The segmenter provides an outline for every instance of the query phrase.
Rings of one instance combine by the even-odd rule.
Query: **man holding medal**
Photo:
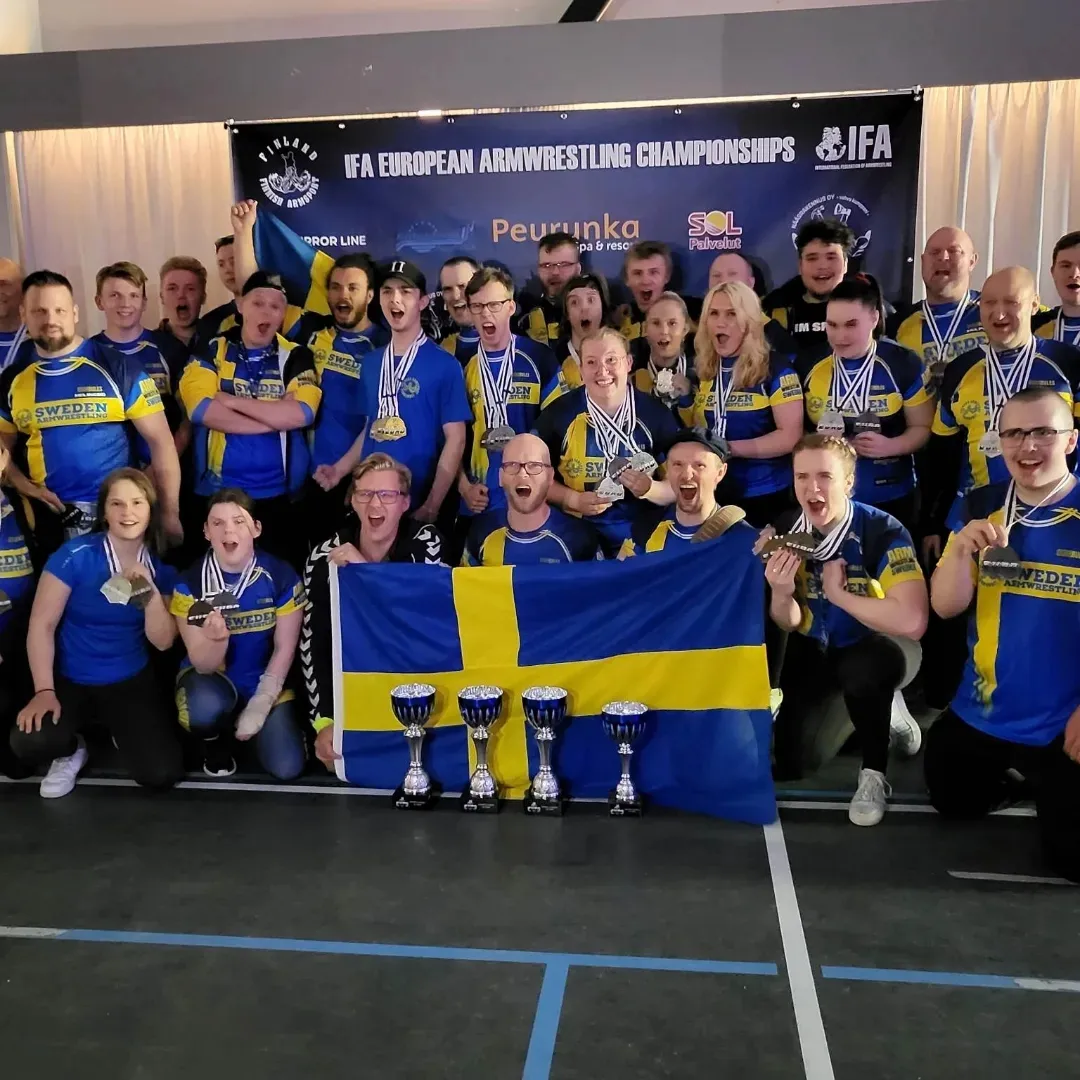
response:
[[[473,420],[460,363],[424,334],[420,318],[428,303],[424,273],[414,264],[401,258],[380,266],[379,302],[391,331],[391,341],[376,362],[374,355],[363,365],[358,410],[367,417],[364,429],[348,452],[335,464],[332,475],[335,485],[349,475],[362,458],[376,452],[387,453],[408,469],[413,481],[411,500],[413,518],[421,522],[434,522],[458,477],[466,441],[466,425]]]
[[[928,605],[926,586],[910,535],[897,520],[879,509],[853,500],[857,455],[848,442],[834,435],[807,435],[794,450],[794,482],[801,515],[790,531],[767,540],[762,549],[767,556],[766,579],[771,591],[770,615],[780,628],[790,632],[780,680],[783,701],[776,720],[775,750],[777,778],[790,779],[801,777],[803,729],[811,712],[837,691],[842,694],[861,745],[862,759],[857,790],[849,808],[849,819],[856,825],[875,826],[885,814],[888,786],[885,780],[895,693],[914,673],[918,656],[917,642],[926,628]],[[905,748],[909,754],[917,752],[922,734],[912,720]]]
[[[232,740],[252,741],[261,767],[278,780],[292,780],[302,772],[306,761],[305,742],[293,691],[283,688],[296,651],[306,599],[298,574],[285,562],[254,548],[262,527],[254,516],[256,505],[242,490],[224,489],[210,497],[204,533],[211,550],[176,583],[170,607],[188,654],[177,681],[176,701],[181,725],[202,741],[205,773],[213,777],[227,776],[236,771]]]
[[[1066,234],[1059,239],[1053,249],[1051,268],[1051,275],[1060,300],[1059,306],[1049,311],[1039,313],[1033,318],[1032,327],[1037,335],[1064,343],[1080,349],[1080,230]]]
[[[587,518],[600,535],[601,550],[608,559],[616,556],[645,506],[644,499],[654,497],[666,502],[670,495],[666,484],[652,478],[665,451],[680,429],[674,417],[657,399],[629,385],[630,361],[626,340],[612,328],[603,328],[584,337],[581,348],[583,386],[564,395],[541,412],[534,431],[546,443],[557,473],[548,498],[554,505],[570,513]]]
[[[968,625],[968,655],[961,684],[950,708],[935,721],[927,736],[925,771],[931,801],[940,814],[953,819],[979,818],[1011,799],[1016,785],[1007,774],[1016,769],[1033,791],[1044,858],[1050,871],[1080,883],[1080,669],[1075,656],[1080,619],[1080,489],[1066,459],[1078,445],[1071,407],[1055,387],[1041,386],[1018,391],[1002,409],[998,434],[1008,482],[981,487],[967,497],[962,510],[967,523],[952,533],[932,578],[933,608],[945,619],[975,608]]]

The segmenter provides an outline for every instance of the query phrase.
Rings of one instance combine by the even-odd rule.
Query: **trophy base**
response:
[[[566,811],[567,800],[564,795],[554,799],[537,799],[530,790],[525,793],[523,800],[523,808],[525,813],[530,815],[563,816]]]
[[[397,788],[391,798],[392,804],[396,809],[407,810],[431,810],[436,804],[441,794],[441,787],[433,783],[430,791],[424,795],[413,795],[405,793],[402,785]]]
[[[609,815],[616,817],[641,817],[644,811],[644,799],[640,795],[630,803],[618,799],[614,790],[609,795]]]
[[[461,793],[460,802],[460,809],[465,812],[485,814],[497,814],[501,808],[500,802],[497,796],[474,796],[467,790]]]

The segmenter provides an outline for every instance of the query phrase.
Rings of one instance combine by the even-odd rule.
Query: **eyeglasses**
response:
[[[1073,429],[1059,429],[1047,427],[1036,427],[1031,429],[1011,428],[999,432],[999,438],[1002,444],[1013,446],[1020,446],[1030,438],[1035,445],[1046,445],[1053,441],[1055,436],[1069,434]]]
[[[518,475],[523,469],[528,476],[535,476],[539,475],[552,466],[539,461],[527,461],[523,462],[515,461],[508,461],[504,460],[501,467],[510,475]]]
[[[542,262],[537,265],[540,271],[550,271],[554,270],[563,271],[570,269],[577,264],[576,262],[564,261],[558,262]]]
[[[376,496],[383,505],[390,505],[405,497],[404,493],[398,490],[357,490],[354,494],[353,498],[358,502],[362,504],[370,503]]]
[[[512,302],[510,298],[484,303],[472,303],[468,304],[468,310],[474,315],[479,315],[485,312],[492,315],[497,315],[506,304]]]

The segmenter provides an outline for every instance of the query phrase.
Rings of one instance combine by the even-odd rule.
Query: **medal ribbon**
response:
[[[592,401],[587,392],[585,396],[588,415],[596,432],[596,437],[605,458],[609,462],[620,455],[620,447],[625,447],[631,455],[639,450],[633,436],[637,424],[636,406],[632,390],[628,385],[624,399],[614,417],[610,417]]]
[[[854,372],[850,372],[845,368],[843,360],[833,354],[833,373],[829,397],[831,406],[842,414],[862,414],[869,410],[874,363],[876,359],[876,344],[872,344],[869,351]]]
[[[1067,341],[1066,334],[1065,317],[1063,311],[1059,309],[1055,322],[1054,340],[1067,343],[1075,347],[1080,347],[1080,329],[1076,330],[1073,335],[1071,341]],[[0,365],[1,370],[4,365]]]
[[[395,366],[394,362],[393,343],[389,344],[384,351],[381,361],[378,391],[379,396],[378,419],[385,419],[392,416],[398,416],[398,396],[401,388],[411,369],[420,348],[427,339],[425,334],[421,332]]]
[[[241,361],[251,389],[252,397],[257,399],[263,376],[267,362],[270,358],[272,352],[276,351],[276,345],[272,344],[264,349],[256,350],[263,353],[257,368],[254,367],[246,347],[241,343],[239,351]],[[255,372],[254,379],[251,375]]]
[[[939,362],[946,362],[945,351],[951,344],[956,335],[964,315],[971,302],[970,293],[963,300],[958,303],[956,310],[949,322],[945,334],[941,333],[929,303],[925,299],[921,305],[925,324],[937,349],[937,358]]]
[[[1024,514],[1019,514],[1019,500],[1015,487],[1015,481],[1011,481],[1006,496],[1004,507],[1004,527],[1007,541],[1012,528],[1017,525],[1035,528],[1043,528],[1058,524],[1061,519],[1057,514],[1040,521],[1031,521],[1032,516],[1058,494],[1069,482],[1072,474],[1066,473],[1046,496]]]
[[[707,408],[711,407],[714,412],[714,424],[712,428],[712,433],[715,437],[726,438],[726,431],[727,419],[726,415],[727,405],[734,386],[734,370],[732,369],[728,382],[725,388],[723,377],[723,358],[718,358],[716,376],[713,382],[712,390],[708,397]]]
[[[27,338],[27,331],[25,325],[20,325],[13,340],[9,344],[0,363],[0,371],[4,370],[11,362],[15,357],[19,348]]]
[[[503,357],[498,363],[497,373],[493,374],[490,361],[481,343],[478,347],[478,359],[485,424],[486,429],[490,431],[498,427],[508,425],[507,409],[513,380],[513,373],[516,350],[514,335],[511,335],[510,342]]]
[[[1029,380],[1034,361],[1036,349],[1036,340],[1033,336],[1019,351],[1010,371],[1006,374],[998,353],[990,345],[984,346],[985,365],[984,390],[990,409],[990,421],[987,430],[997,431],[1001,412],[1008,399],[1025,387]]]
[[[811,557],[816,561],[827,561],[836,555],[842,546],[850,530],[853,519],[853,504],[848,498],[844,513],[838,525],[828,534],[822,540],[815,549]],[[813,533],[813,528],[804,512],[791,531],[795,533]]]
[[[210,550],[204,558],[201,573],[203,598],[208,599],[222,592],[230,592],[238,601],[257,574],[257,561],[254,552],[235,585],[231,588],[226,585],[223,571],[214,552]]]
[[[104,550],[111,577],[118,576],[125,576],[118,556],[109,535],[105,532],[104,539]],[[148,572],[152,579],[155,575],[151,554],[144,543],[140,548],[138,555],[138,561]]]

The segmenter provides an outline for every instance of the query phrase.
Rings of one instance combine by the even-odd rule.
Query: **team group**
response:
[[[701,302],[669,290],[674,265],[667,245],[646,240],[627,252],[623,277],[631,301],[614,308],[604,279],[583,269],[576,239],[555,233],[539,242],[537,297],[519,293],[506,271],[459,255],[443,265],[434,299],[419,268],[403,257],[376,266],[365,253],[318,259],[305,306],[292,304],[278,267],[256,265],[257,208],[250,200],[232,208],[233,233],[217,242],[219,274],[234,300],[203,315],[207,273],[197,260],[178,255],[161,267],[162,325],[144,328],[147,275],[124,261],[101,269],[95,292],[106,330],[83,340],[70,284],[62,275],[0,263],[0,455],[4,468],[0,620],[5,771],[15,776],[48,762],[42,795],[66,795],[86,762],[85,727],[107,726],[135,780],[166,789],[184,772],[176,715],[212,776],[233,772],[238,744],[251,744],[263,769],[285,780],[304,771],[313,729],[315,756],[333,764],[328,566],[384,560],[475,565],[560,562],[674,551],[687,542],[753,545],[763,557],[770,601],[766,640],[776,708],[776,775],[800,775],[807,723],[826,697],[842,693],[863,752],[851,821],[875,825],[886,811],[889,744],[916,753],[923,737],[899,694],[919,669],[918,639],[932,635],[919,678],[928,700],[949,708],[930,727],[925,765],[932,801],[946,814],[984,813],[1008,797],[1018,771],[1035,792],[1046,853],[1060,873],[1079,875],[1080,679],[1065,652],[1080,595],[1080,500],[1072,470],[1080,379],[1080,232],[1060,238],[1050,267],[1061,304],[1046,311],[1028,269],[1002,268],[971,290],[977,255],[962,229],[938,229],[921,255],[925,302],[889,311],[873,278],[848,266],[855,236],[839,221],[810,221],[797,236],[797,275],[761,300],[760,269],[742,253],[719,254]]]

